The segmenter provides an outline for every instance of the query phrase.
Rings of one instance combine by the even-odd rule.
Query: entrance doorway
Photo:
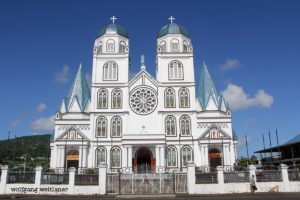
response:
[[[79,166],[79,153],[78,151],[73,149],[73,150],[68,151],[66,161],[67,159],[67,169],[69,169],[71,167],[75,167],[77,170]]]
[[[135,173],[149,173],[155,170],[155,157],[154,159],[151,150],[145,147],[142,147],[138,149],[133,160],[134,170]]]
[[[220,150],[216,148],[213,148],[209,150],[209,161],[211,170],[216,170],[216,168],[217,166],[221,166],[222,165],[222,161],[221,154]]]

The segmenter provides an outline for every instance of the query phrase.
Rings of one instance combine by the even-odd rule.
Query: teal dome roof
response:
[[[106,26],[100,31],[100,32],[97,37],[100,37],[105,34],[118,34],[124,37],[128,38],[128,33],[126,29],[121,26],[117,24],[110,24]]]
[[[158,34],[158,38],[164,36],[168,34],[181,34],[189,38],[190,38],[188,31],[182,26],[175,23],[171,23],[166,25],[161,28]]]

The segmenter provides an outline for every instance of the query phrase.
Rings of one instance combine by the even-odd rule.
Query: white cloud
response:
[[[62,69],[63,70],[55,74],[54,78],[55,82],[61,84],[65,84],[69,79],[69,77],[70,69],[68,65],[64,65]]]
[[[235,110],[246,109],[250,107],[259,106],[265,108],[270,108],[272,105],[274,101],[273,96],[272,96],[268,94],[262,89],[258,90],[255,95],[255,97],[249,97],[244,91],[242,87],[230,83],[227,87],[222,93],[227,102],[229,103],[230,107],[233,111]]]
[[[11,121],[10,127],[14,128],[21,124],[23,122],[24,118],[22,117],[23,116],[19,117],[15,120],[12,122]]]
[[[42,103],[41,103],[37,106],[36,111],[36,112],[40,113],[44,111],[46,108],[47,107],[46,104]]]
[[[241,62],[237,59],[227,59],[224,63],[220,65],[220,69],[223,71],[227,71],[236,69],[241,66]]]
[[[43,117],[36,120],[31,123],[31,128],[34,130],[47,131],[54,130],[54,121],[55,115],[48,117]]]

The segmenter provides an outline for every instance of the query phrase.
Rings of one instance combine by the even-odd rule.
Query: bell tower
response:
[[[193,50],[189,34],[185,28],[173,22],[175,19],[172,15],[169,19],[170,23],[162,27],[159,32],[157,38],[157,51],[156,78],[158,82],[165,83],[194,83],[194,73],[193,54]]]

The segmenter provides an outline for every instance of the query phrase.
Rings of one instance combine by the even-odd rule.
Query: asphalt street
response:
[[[300,193],[260,193],[250,194],[246,194],[234,194],[212,195],[157,195],[130,195],[122,196],[124,195],[118,196],[41,196],[37,195],[33,196],[27,195],[0,196],[0,199],[33,199],[50,200],[54,200],[64,199],[62,200],[84,199],[89,200],[87,199],[115,200],[113,199],[120,200],[144,199],[147,200],[167,199],[190,200],[198,199],[205,200],[216,200],[220,199],[225,200],[251,200],[255,199],[260,200],[282,200],[286,199],[291,200],[300,200]]]

